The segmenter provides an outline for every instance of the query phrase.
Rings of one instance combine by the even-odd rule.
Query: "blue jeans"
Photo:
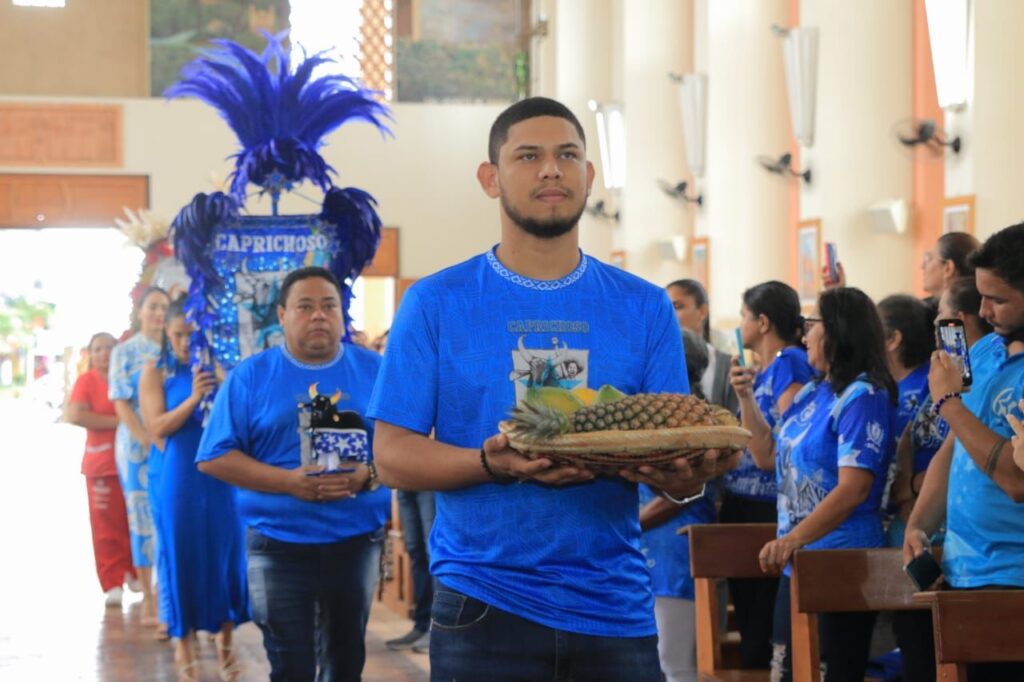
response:
[[[584,635],[550,628],[503,611],[438,583],[433,600],[430,649],[431,679],[435,682],[497,682],[525,680],[545,680],[591,682],[661,682],[661,677],[656,635],[637,638],[621,638]]]
[[[334,682],[360,679],[365,659],[365,632],[378,574],[383,530],[330,544],[297,544],[274,540],[249,527],[246,540],[249,589],[254,622],[260,627],[271,668],[271,680],[275,682]]]
[[[435,508],[434,493],[427,491],[415,492],[398,490],[397,497],[405,547],[410,558],[414,597],[414,607],[413,618],[416,629],[423,631],[429,630],[434,589],[432,578],[429,571],[429,555],[427,543],[435,517]]]

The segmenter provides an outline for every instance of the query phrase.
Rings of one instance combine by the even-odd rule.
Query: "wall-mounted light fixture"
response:
[[[757,162],[768,171],[772,173],[793,177],[801,177],[807,185],[811,183],[812,174],[810,169],[806,169],[802,171],[792,168],[792,154],[787,152],[776,158],[766,155],[761,155],[756,158]]]
[[[703,177],[705,169],[705,161],[707,114],[707,75],[694,73],[680,75],[670,73],[669,78],[677,84],[680,110],[687,162],[690,172],[697,177]]]
[[[587,206],[585,210],[590,215],[602,219],[612,220],[619,223],[620,217],[620,213],[617,209],[614,213],[608,212],[605,200],[597,200],[592,204]]]
[[[802,146],[809,147],[813,146],[815,127],[815,111],[817,74],[818,40],[819,33],[817,27],[795,27],[786,29],[774,24],[771,31],[783,39],[783,54],[790,115],[794,136]]]
[[[925,8],[939,107],[957,109],[966,105],[969,90],[968,51],[970,0],[925,0]]]
[[[670,197],[681,201],[685,203],[695,203],[699,206],[703,206],[703,195],[689,196],[686,194],[688,186],[687,181],[681,181],[674,184],[664,180],[658,179],[658,186]]]
[[[940,152],[945,148],[949,148],[957,155],[962,148],[960,136],[950,139],[946,132],[931,119],[925,119],[917,121],[912,119],[896,124],[896,135],[901,144],[910,147],[924,145],[936,152]]]
[[[602,168],[602,177],[605,187],[609,189],[619,189],[624,186],[626,165],[626,143],[623,110],[622,105],[615,103],[601,103],[590,99],[589,108],[595,113],[598,131],[598,138]]]

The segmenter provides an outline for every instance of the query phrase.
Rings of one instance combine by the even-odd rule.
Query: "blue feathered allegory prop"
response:
[[[335,172],[318,152],[327,135],[348,121],[364,121],[389,134],[390,111],[357,81],[339,74],[314,75],[314,70],[331,59],[321,54],[310,56],[293,68],[283,41],[286,35],[267,36],[268,44],[261,56],[231,41],[221,40],[184,69],[182,79],[166,91],[168,97],[193,97],[215,108],[237,136],[241,147],[235,156],[230,193],[197,194],[178,214],[171,227],[176,257],[184,264],[191,280],[185,311],[197,330],[192,339],[193,365],[229,370],[245,357],[284,341],[276,316],[276,301],[280,283],[290,270],[314,264],[329,268],[342,284],[346,339],[351,320],[349,314],[350,288],[375,255],[380,239],[381,224],[373,196],[357,188],[335,188],[330,176]],[[278,216],[278,197],[308,180],[325,193],[321,212],[309,215]],[[272,198],[272,216],[244,215],[248,186],[252,183]]]

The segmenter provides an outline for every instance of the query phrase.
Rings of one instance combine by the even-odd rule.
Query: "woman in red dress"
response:
[[[86,480],[96,568],[101,587],[106,595],[106,606],[121,607],[122,585],[126,580],[135,581],[135,575],[132,560],[126,509],[114,457],[115,432],[118,422],[113,405],[108,398],[107,376],[111,351],[117,341],[110,334],[98,333],[89,342],[89,369],[78,378],[68,400],[65,415],[66,422],[86,428],[87,438],[81,468]]]

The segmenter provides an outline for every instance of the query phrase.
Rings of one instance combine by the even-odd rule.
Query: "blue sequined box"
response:
[[[369,447],[367,432],[362,429],[349,429],[317,428],[312,430],[311,436],[312,452],[312,464],[324,466],[327,471],[343,469],[348,465],[366,463],[368,459]],[[352,470],[350,465],[347,470]]]

